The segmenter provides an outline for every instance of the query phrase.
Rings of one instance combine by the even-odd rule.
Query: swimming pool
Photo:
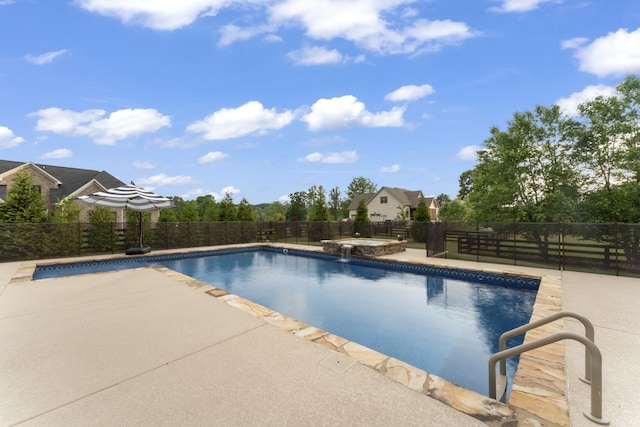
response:
[[[487,362],[491,354],[498,351],[498,337],[505,331],[529,322],[536,293],[530,290],[516,289],[431,275],[424,275],[378,268],[353,262],[339,263],[334,259],[323,259],[262,251],[206,257],[160,261],[162,265],[307,323],[401,360],[426,371],[483,394],[487,391]],[[517,366],[517,358],[508,359],[508,375],[512,380]],[[521,338],[509,343],[515,345],[523,342]]]
[[[363,345],[483,394],[487,391],[487,360],[496,350],[500,333],[529,321],[539,279],[364,258],[354,258],[348,263],[337,263],[338,257],[321,253],[265,247],[257,247],[103,260],[64,264],[38,265],[33,275],[34,279],[156,265],[160,264],[309,324]],[[513,379],[518,359],[508,359],[508,376]],[[518,345],[519,341],[510,341],[510,345]]]

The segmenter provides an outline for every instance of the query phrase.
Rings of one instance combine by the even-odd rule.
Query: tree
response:
[[[459,191],[457,197],[461,200],[465,200],[465,199],[471,191],[472,185],[472,176],[473,170],[467,170],[462,172],[459,178]]]
[[[177,222],[178,220],[174,209],[172,208],[164,208],[159,211],[158,221],[161,222]]]
[[[309,219],[312,221],[327,221],[330,219],[330,215],[329,210],[326,203],[326,194],[322,186],[318,187],[314,186],[309,189],[307,193],[307,199],[310,206]]]
[[[329,211],[332,219],[337,220],[341,219],[341,206],[342,202],[340,189],[336,186],[330,190],[329,195]]]
[[[274,202],[264,207],[263,211],[266,221],[281,221],[285,219],[287,210],[287,206],[280,202]]]
[[[579,105],[578,110],[583,120],[576,131],[577,141],[575,145],[574,156],[588,173],[586,175],[589,179],[589,184],[610,190],[613,182],[626,179],[624,163],[626,147],[624,143],[625,137],[629,129],[624,121],[625,101],[617,96],[598,96],[592,100]]]
[[[73,199],[69,198],[65,198],[56,204],[56,209],[50,217],[50,222],[60,223],[64,223],[79,222],[82,209]]]
[[[194,200],[189,200],[184,202],[180,215],[179,220],[182,222],[195,222],[199,221],[198,208],[198,203]]]
[[[238,214],[236,206],[234,204],[233,199],[231,193],[226,192],[224,199],[219,203],[219,221],[238,221]]]
[[[46,217],[46,210],[44,202],[41,195],[39,187],[34,185],[34,179],[33,175],[23,168],[14,175],[12,188],[7,192],[6,202],[3,204],[1,213],[2,217],[0,221],[14,223],[34,223],[43,222]]]
[[[215,199],[212,195],[209,194],[205,195],[196,197],[196,201],[198,208],[198,216],[201,221],[211,222],[217,220],[217,211]]]
[[[527,222],[554,221],[571,221],[575,219],[575,209],[570,208],[576,203],[583,177],[579,173],[575,162],[570,154],[576,127],[576,122],[563,116],[559,107],[555,105],[550,108],[539,106],[532,112],[516,113],[504,131],[496,127],[491,129],[491,135],[484,143],[483,149],[478,152],[478,163],[471,173],[469,182],[471,186],[465,200],[469,203],[472,219],[482,221],[508,221],[517,220]]]
[[[452,200],[451,199],[447,194],[443,193],[440,193],[436,198],[437,201],[440,207],[441,207]]]
[[[467,208],[464,202],[459,199],[455,199],[441,206],[439,212],[439,217],[441,221],[446,222],[460,222],[465,221],[467,213]]]
[[[185,206],[185,202],[183,198],[179,196],[169,196],[168,198],[173,201],[174,205],[174,208],[173,208],[176,218],[180,219],[182,215],[182,210],[183,210]]]
[[[427,224],[430,220],[430,216],[426,201],[424,197],[419,199],[418,205],[414,214],[413,221],[411,225],[410,232],[413,239],[417,242],[426,242],[426,230]]]
[[[372,233],[372,229],[367,207],[364,199],[361,199],[359,202],[354,220],[354,232],[359,233],[363,237],[371,237]]]
[[[377,192],[377,185],[368,178],[362,177],[355,177],[348,186],[346,193],[349,200],[353,200],[356,195],[369,193],[373,193]]]
[[[254,213],[252,208],[246,199],[247,198],[242,198],[238,206],[237,213],[237,217],[239,221],[255,221]]]
[[[288,208],[286,212],[286,220],[289,221],[298,221],[296,220],[305,221],[307,218],[307,213],[306,204],[307,196],[305,192],[297,192],[289,194],[290,203]]]

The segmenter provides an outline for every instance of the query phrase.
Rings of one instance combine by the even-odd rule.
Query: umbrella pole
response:
[[[140,244],[140,248],[144,247],[143,246],[143,225],[142,227],[143,214],[141,210],[139,213],[139,226]]]

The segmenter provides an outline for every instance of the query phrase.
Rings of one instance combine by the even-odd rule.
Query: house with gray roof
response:
[[[26,169],[33,177],[34,185],[38,187],[48,212],[53,212],[57,203],[67,198],[73,198],[124,185],[122,181],[105,171],[100,171],[41,164],[32,162],[23,162],[4,160],[0,160],[0,203],[4,202],[8,193],[11,188],[14,176],[18,172]],[[115,212],[115,222],[125,222],[124,212]],[[87,214],[92,208],[83,206],[83,220],[86,220]]]
[[[391,221],[399,220],[403,211],[406,218],[411,220],[421,198],[424,198],[432,221],[436,221],[438,217],[439,205],[437,201],[434,197],[425,197],[420,190],[415,191],[394,187],[383,187],[375,193],[369,193],[356,195],[349,205],[349,218],[354,220],[360,200],[364,199],[369,214],[370,220],[374,222]]]

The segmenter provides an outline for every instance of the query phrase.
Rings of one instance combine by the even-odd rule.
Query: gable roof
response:
[[[348,210],[356,210],[359,202],[363,197],[367,205],[379,194],[384,191],[391,195],[395,199],[403,206],[409,206],[412,208],[416,208],[418,204],[420,197],[423,197],[422,191],[418,190],[414,191],[395,187],[382,187],[375,193],[368,193],[356,195],[350,204]],[[431,198],[424,198],[429,206]]]
[[[124,185],[123,182],[105,171],[100,171],[41,164],[29,162],[21,162],[4,160],[0,160],[0,175],[4,173],[20,167],[27,164],[31,164],[39,169],[44,173],[52,177],[59,182],[58,189],[51,189],[51,200],[57,200],[70,196],[90,182],[94,180],[106,188],[111,188]]]

